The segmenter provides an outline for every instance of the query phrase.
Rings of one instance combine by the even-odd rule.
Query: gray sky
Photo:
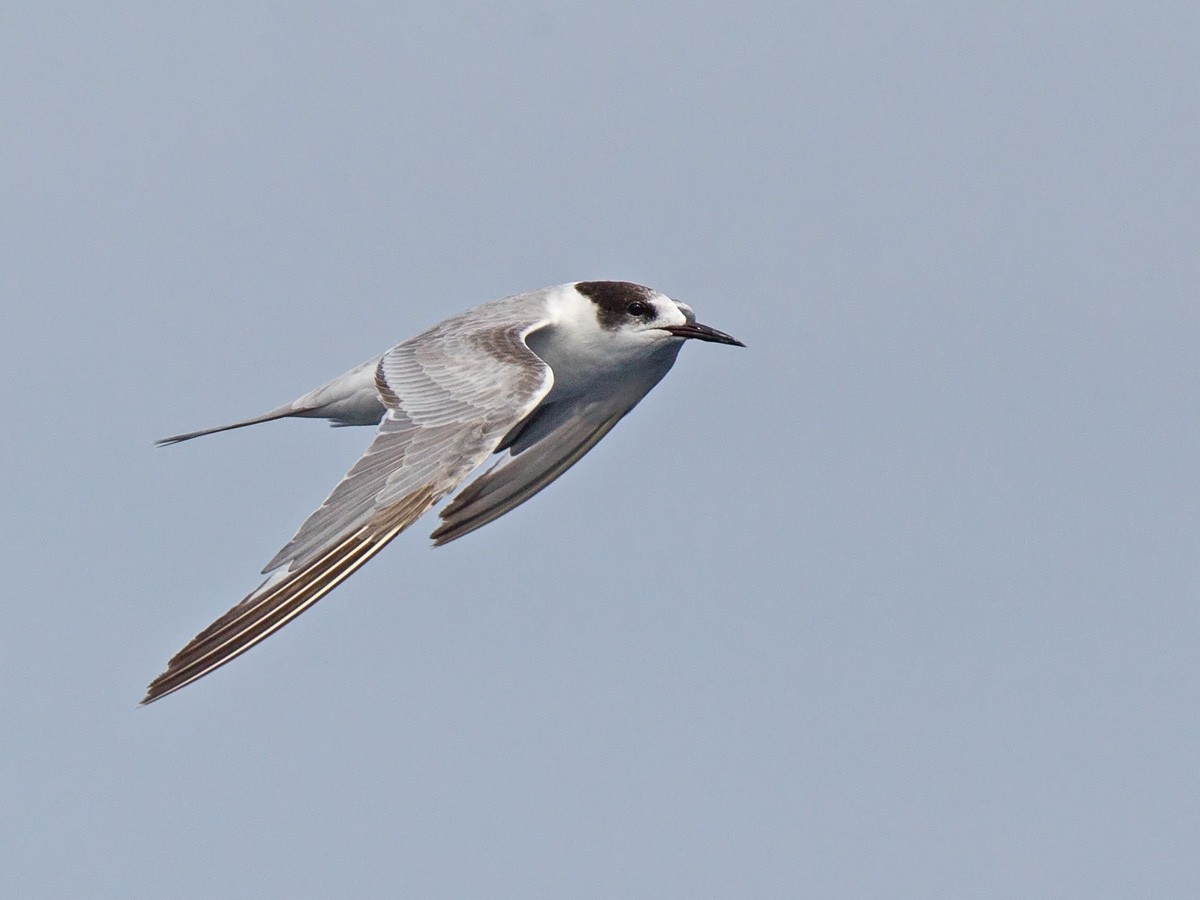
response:
[[[0,34],[0,253],[4,610],[0,626],[1,870],[13,896],[876,897],[1193,897],[1200,893],[1197,549],[1200,103],[1197,6],[1006,5],[580,4],[225,5],[54,7],[11,4]],[[471,537],[433,552],[424,520],[319,606],[233,665],[146,710],[135,702],[172,652],[257,583],[256,573],[370,442],[370,431],[285,421],[158,451],[154,438],[267,410],[466,306],[517,291],[584,277],[640,280],[683,300],[749,347],[688,346],[669,378],[574,470],[537,499]]]

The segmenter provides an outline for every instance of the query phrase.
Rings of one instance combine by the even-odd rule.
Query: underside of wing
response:
[[[553,405],[538,411],[540,417],[528,422],[527,428],[540,434],[539,438],[526,446],[519,435],[513,447],[514,454],[502,460],[462,490],[441,513],[443,523],[430,535],[437,545],[443,545],[483,526],[516,507],[550,484],[582,457],[627,413],[631,405],[615,405],[610,401],[585,404]]]
[[[532,414],[506,436],[499,449],[508,449],[510,454],[467,486],[441,512],[442,523],[431,536],[436,545],[442,545],[476,530],[523,503],[559,477],[603,438],[669,371],[680,348],[676,345],[667,347],[638,366],[609,377],[586,393],[567,393],[560,396],[552,389]]]

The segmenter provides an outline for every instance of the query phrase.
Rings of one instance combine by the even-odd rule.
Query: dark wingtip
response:
[[[163,689],[161,685],[169,672],[169,668],[168,671],[163,673],[151,681],[147,687],[144,696],[139,702],[138,707],[144,707],[160,699],[178,688],[173,688]]]

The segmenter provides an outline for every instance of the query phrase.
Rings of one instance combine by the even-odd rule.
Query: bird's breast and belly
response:
[[[682,343],[673,341],[654,348],[617,348],[605,340],[581,341],[558,326],[551,325],[527,335],[526,343],[550,368],[553,374],[553,385],[545,402],[561,402],[569,399],[636,392],[639,399],[659,381],[673,365]]]

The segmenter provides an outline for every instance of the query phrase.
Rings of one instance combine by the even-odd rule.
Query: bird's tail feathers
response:
[[[190,440],[199,437],[258,424],[291,416],[299,416],[310,410],[296,408],[290,404],[259,416],[236,422],[219,426],[171,436],[155,441],[156,446],[166,446]]]

